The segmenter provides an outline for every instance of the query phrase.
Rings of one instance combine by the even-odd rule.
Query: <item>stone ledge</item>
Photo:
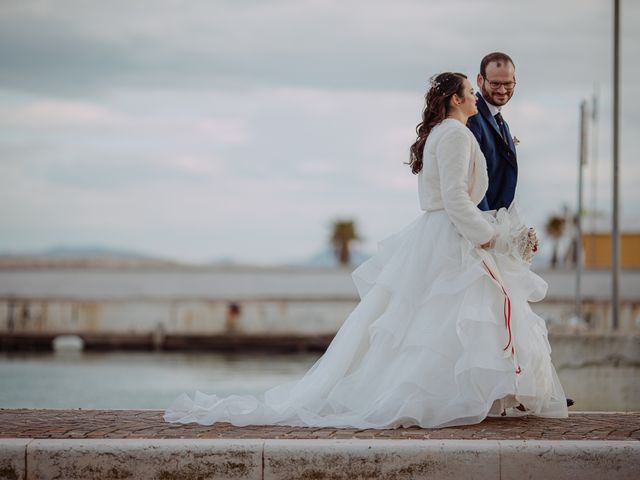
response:
[[[0,438],[83,439],[117,438],[124,439],[200,438],[223,439],[395,439],[506,440],[640,440],[640,413],[592,412],[572,412],[568,418],[513,417],[509,418],[491,417],[478,424],[436,429],[414,427],[393,429],[308,428],[284,426],[254,426],[239,427],[224,423],[218,423],[211,426],[168,424],[162,418],[163,412],[158,410],[62,410],[0,409]]]
[[[513,440],[331,440],[153,439],[59,439],[51,440],[19,439],[0,439],[0,479],[22,480],[60,478],[70,480],[113,479],[214,479],[218,480],[327,479],[343,480],[352,479],[480,479],[484,480],[521,479],[635,479],[640,468],[640,441],[549,441]]]

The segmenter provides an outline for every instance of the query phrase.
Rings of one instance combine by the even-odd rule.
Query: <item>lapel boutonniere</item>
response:
[[[512,139],[515,146],[518,146],[520,144],[520,140],[515,136],[513,136],[513,139]]]

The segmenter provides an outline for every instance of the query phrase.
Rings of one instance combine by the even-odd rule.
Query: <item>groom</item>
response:
[[[501,107],[507,103],[513,95],[516,83],[514,62],[506,53],[495,52],[487,55],[481,60],[480,71],[477,77],[477,84],[479,89],[477,105],[478,113],[469,119],[467,126],[473,133],[477,140],[486,159],[489,181],[487,193],[478,206],[482,210],[496,210],[503,207],[508,208],[514,200],[518,172],[516,152],[514,140],[511,135],[508,125],[501,115]],[[571,398],[567,398],[567,406],[571,406],[575,403]]]
[[[476,138],[486,159],[489,178],[489,186],[485,196],[478,206],[482,210],[496,210],[503,207],[508,208],[514,199],[517,180],[517,160],[514,140],[511,135],[508,125],[501,115],[501,107],[508,103],[513,95],[516,83],[515,78],[515,66],[512,60],[507,54],[499,52],[487,54],[481,61],[480,72],[477,77],[477,83],[479,90],[477,94],[478,99],[477,104],[478,114],[470,118],[467,125]]]

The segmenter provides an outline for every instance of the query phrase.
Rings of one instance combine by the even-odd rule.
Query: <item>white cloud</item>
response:
[[[518,91],[504,113],[521,142],[519,196],[537,225],[564,202],[575,203],[578,103],[599,82],[602,102],[598,193],[602,206],[610,192],[610,5],[599,1],[542,2],[531,4],[507,1],[455,2],[339,2],[335,1],[213,2],[4,2],[0,10],[0,204],[0,249],[75,242],[110,243],[187,259],[204,259],[224,255],[265,262],[307,255],[325,243],[330,218],[352,215],[359,221],[368,249],[418,214],[415,178],[404,163],[419,117],[427,77],[439,70],[454,69],[474,75],[483,53],[506,48],[517,62]],[[637,58],[639,6],[624,1],[622,199],[626,217],[638,218],[640,167],[634,160],[634,133],[640,126],[633,79],[640,75]]]

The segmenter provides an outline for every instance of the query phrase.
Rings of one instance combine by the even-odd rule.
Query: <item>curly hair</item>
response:
[[[425,106],[422,113],[422,122],[416,126],[417,140],[410,146],[410,160],[408,164],[411,168],[413,174],[418,174],[421,170],[423,166],[423,150],[428,136],[434,127],[447,117],[450,107],[450,99],[455,94],[461,97],[464,95],[464,80],[468,78],[463,73],[449,72],[445,72],[433,76],[430,80],[430,87],[425,96]]]

